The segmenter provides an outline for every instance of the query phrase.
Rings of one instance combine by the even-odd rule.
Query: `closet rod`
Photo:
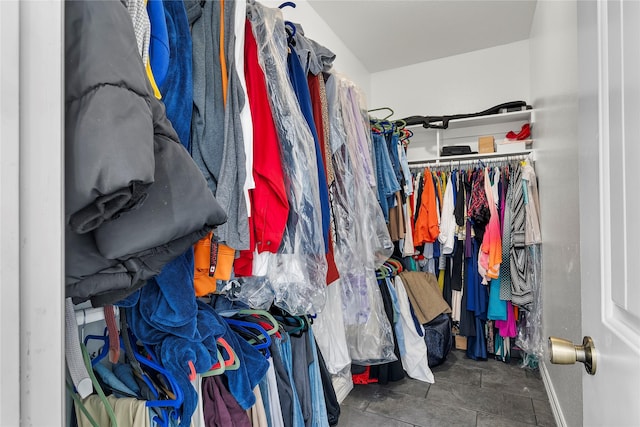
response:
[[[455,158],[443,160],[442,158],[436,159],[430,159],[418,161],[408,162],[409,168],[414,169],[429,167],[446,167],[468,165],[476,165],[482,163],[504,162],[526,160],[533,163],[535,160],[534,152],[529,153],[521,154],[513,154],[511,155],[504,153],[493,155],[489,155],[481,157],[458,159]]]
[[[104,311],[102,307],[95,308],[91,307],[89,308],[79,309],[75,311],[76,321],[78,326],[82,326],[88,324],[104,320]],[[119,307],[114,306],[114,313],[116,317],[119,315]]]

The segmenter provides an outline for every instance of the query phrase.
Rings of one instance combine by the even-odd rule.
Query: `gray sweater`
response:
[[[193,51],[193,88],[194,104],[192,122],[192,156],[204,176],[211,191],[228,215],[228,222],[217,229],[216,234],[222,242],[237,250],[249,249],[248,214],[243,192],[243,186],[246,178],[244,146],[240,118],[240,112],[246,99],[239,83],[234,60],[235,39],[234,34],[234,20],[235,0],[224,1],[224,47],[228,77],[227,100],[226,109],[224,104],[221,65],[219,60],[220,50],[218,41],[220,36],[220,1],[185,0],[185,4],[192,29]]]

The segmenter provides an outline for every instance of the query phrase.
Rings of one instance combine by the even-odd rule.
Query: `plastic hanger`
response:
[[[273,335],[279,331],[279,324],[275,318],[268,312],[264,310],[258,310],[247,309],[243,310],[240,310],[237,314],[244,320],[252,322],[255,318],[256,321],[262,321],[263,323],[267,323],[272,326],[270,329],[266,329],[266,331],[269,335]]]
[[[376,278],[379,279],[383,279],[389,276],[389,270],[384,266],[386,265],[381,265],[376,271]]]
[[[295,25],[290,21],[285,21],[285,27],[286,27],[290,30],[288,31],[289,35],[289,38],[292,39],[296,34],[297,29]]]
[[[381,111],[386,110],[390,112],[391,113],[386,116],[381,120],[386,120],[393,116],[395,114],[394,110],[389,107],[379,107],[381,108],[377,108],[369,110],[368,111],[369,113],[377,111]]]
[[[265,350],[265,357],[270,357],[269,347],[271,344],[271,337],[263,327],[258,324],[226,317],[225,321],[235,330],[238,330],[247,333],[254,338],[254,341],[248,340],[249,343],[253,345],[254,348],[261,350]],[[257,330],[260,334],[254,334],[249,331],[249,329]]]
[[[202,373],[201,374],[202,377],[214,376],[219,375],[225,372],[226,368],[225,364],[224,364],[220,362],[224,359],[220,350],[218,349],[217,348],[218,361],[217,363],[213,365],[209,371]]]
[[[287,334],[291,336],[300,337],[303,333],[307,331],[308,327],[307,321],[305,317],[298,316],[294,316],[277,306],[272,306],[270,310],[276,320],[280,323],[294,328],[290,330],[286,330]]]
[[[294,24],[290,21],[285,20],[284,22],[285,28],[288,34],[288,43],[294,45],[295,47],[295,42],[293,38],[296,34],[297,29],[296,28],[295,24]],[[296,4],[293,2],[289,1],[281,3],[278,7],[280,9],[284,9],[282,8],[289,7],[296,8]]]
[[[164,408],[169,408],[177,410],[183,403],[184,397],[182,390],[178,385],[173,376],[155,361],[155,356],[151,351],[149,359],[133,349],[133,354],[138,363],[148,369],[162,376],[164,380],[160,381],[162,385],[159,386],[147,372],[142,372],[141,378],[149,388],[156,398],[156,400],[147,400],[145,403],[147,407],[160,409],[162,416],[154,419],[161,426],[169,426],[169,412]],[[98,363],[108,355],[109,349],[109,338],[106,328],[103,336],[95,335],[90,335],[85,338],[85,345],[90,340],[99,340],[104,342],[101,352],[89,363],[93,366]],[[161,399],[161,393],[163,385],[169,388],[167,389],[174,398],[172,399]],[[126,350],[125,346],[123,342],[124,338],[120,337],[120,344],[121,348]],[[176,419],[176,411],[171,411]],[[130,338],[135,338],[131,334],[129,331]],[[135,339],[131,340],[135,343]]]
[[[106,409],[112,427],[117,427],[117,422],[113,408],[107,399],[101,386],[97,379],[93,370],[93,365],[90,359],[85,343],[80,343],[80,347],[83,359],[83,361],[95,390]],[[74,391],[72,395],[82,411],[87,417],[92,425],[97,427],[97,424],[93,418],[89,414],[81,400]],[[108,345],[106,351],[108,354]],[[69,383],[67,387],[71,387]]]
[[[219,346],[217,350],[218,356],[218,362],[216,362],[209,371],[201,374],[202,377],[205,377],[219,375],[228,370],[237,370],[240,366],[240,362],[239,358],[235,352],[232,348],[224,338],[219,338],[217,341]],[[220,345],[225,350],[229,356],[229,359],[225,360],[220,349]]]

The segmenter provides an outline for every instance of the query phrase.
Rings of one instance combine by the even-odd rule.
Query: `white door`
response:
[[[579,42],[581,88],[579,125],[582,312],[583,334],[593,338],[597,351],[597,372],[593,376],[583,373],[583,420],[585,426],[640,426],[640,3],[636,0],[617,1],[578,1]]]

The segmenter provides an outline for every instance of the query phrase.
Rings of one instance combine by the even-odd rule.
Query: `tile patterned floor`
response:
[[[520,368],[516,361],[507,364],[493,360],[480,362],[466,358],[463,351],[453,350],[443,365],[434,368],[435,384],[429,384],[407,378],[401,381],[382,386],[377,384],[357,385],[341,405],[340,427],[445,427],[456,426],[501,427],[556,426],[544,386],[538,372]]]

